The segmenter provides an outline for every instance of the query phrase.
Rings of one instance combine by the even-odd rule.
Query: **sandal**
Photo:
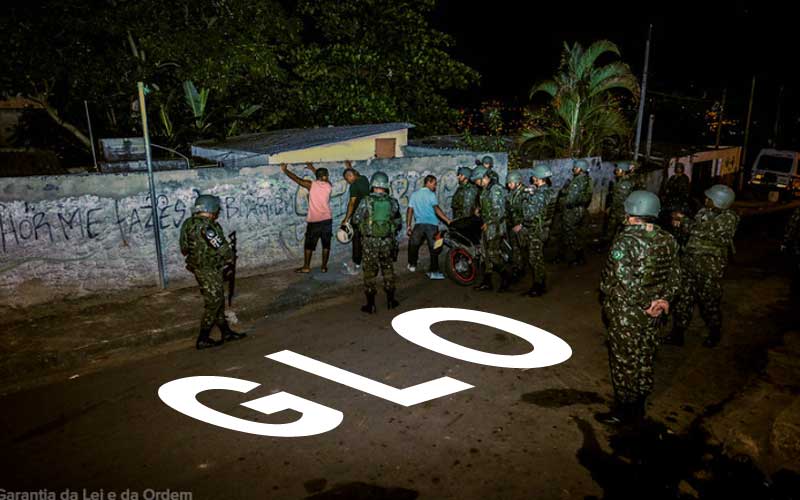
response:
[[[302,268],[302,267],[295,270],[295,273],[299,273],[306,274],[311,272],[312,271],[308,268]]]

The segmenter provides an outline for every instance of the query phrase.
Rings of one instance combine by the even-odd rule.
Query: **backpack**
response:
[[[392,219],[392,204],[389,196],[373,196],[369,198],[368,208],[368,216],[367,221],[368,235],[373,237],[382,238],[393,236],[395,231],[395,225]]]

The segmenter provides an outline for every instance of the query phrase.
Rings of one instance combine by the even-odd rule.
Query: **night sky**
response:
[[[465,104],[475,104],[493,97],[510,104],[528,104],[528,92],[535,82],[551,76],[557,67],[564,41],[578,41],[586,45],[598,39],[609,39],[620,47],[623,59],[637,76],[641,76],[649,23],[653,24],[649,85],[651,91],[707,99],[699,105],[709,108],[721,98],[724,87],[728,90],[726,116],[738,120],[738,139],[728,137],[723,140],[740,142],[753,74],[758,76],[754,108],[755,140],[765,142],[771,135],[777,107],[779,86],[784,85],[781,115],[785,147],[798,140],[797,116],[800,109],[800,84],[795,76],[800,38],[792,2],[739,0],[735,1],[609,2],[540,2],[453,0],[440,0],[432,21],[437,28],[451,34],[457,41],[452,53],[482,74],[481,86],[457,98]],[[660,132],[667,126],[682,127],[664,113],[664,99],[651,94],[648,112],[661,113]]]
[[[549,76],[557,65],[560,50],[564,41],[579,41],[585,44],[605,37],[619,45],[624,59],[638,75],[642,70],[648,23],[654,24],[650,69],[654,84],[662,89],[689,88],[690,84],[713,90],[727,86],[747,88],[754,72],[775,80],[786,79],[795,72],[797,50],[800,46],[800,35],[790,2],[756,1],[592,2],[540,2],[452,0],[440,0],[433,22],[437,27],[453,35],[458,41],[453,53],[482,73],[484,94],[502,96],[525,95],[536,80]]]

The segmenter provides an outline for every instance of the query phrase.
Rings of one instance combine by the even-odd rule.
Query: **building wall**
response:
[[[14,178],[6,178],[0,188],[0,301],[13,305],[23,305],[115,289],[156,285],[158,281],[148,184],[146,173],[128,173]],[[180,225],[190,216],[192,203],[199,192],[218,195],[222,201],[220,221],[226,232],[237,230],[240,252],[239,267],[244,271],[301,259],[307,209],[307,191],[293,183],[274,166],[235,168],[215,168],[156,172],[157,213],[156,222],[161,229],[169,282],[192,283],[178,248]],[[364,175],[370,176],[379,169],[389,173],[393,192],[405,211],[410,195],[419,188],[425,175],[432,174],[440,178],[438,195],[443,208],[449,212],[451,198],[457,186],[455,170],[457,164],[473,161],[475,153],[459,155],[435,156],[363,161],[353,165]],[[336,224],[346,212],[348,186],[342,176],[344,165],[338,162],[319,163],[330,170],[333,184],[332,207]],[[496,167],[504,180],[507,166],[507,155],[495,155]],[[350,247],[333,242],[333,253],[350,252]],[[295,165],[292,170],[300,174],[304,165]]]
[[[363,137],[328,145],[314,147],[272,155],[268,158],[270,164],[314,162],[339,162],[349,159],[353,161],[370,159],[375,157],[375,139],[395,139],[395,157],[404,157],[403,149],[407,144],[408,129],[403,129],[395,131]]]
[[[589,173],[593,183],[593,200],[589,207],[590,212],[595,213],[604,209],[610,184],[613,180],[614,163],[605,162],[599,157],[590,157],[585,159],[590,163]],[[572,171],[574,160],[570,159],[552,159],[532,162],[535,164],[545,164],[549,166],[553,172],[553,186],[560,190],[573,175]],[[522,176],[526,185],[530,184],[530,179],[533,168],[518,169]]]

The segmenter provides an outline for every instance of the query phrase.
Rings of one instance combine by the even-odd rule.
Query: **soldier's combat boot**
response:
[[[721,337],[721,332],[719,328],[715,328],[710,330],[709,334],[703,342],[704,347],[712,348],[719,344]]]
[[[594,415],[595,420],[605,425],[618,426],[624,424],[628,419],[629,409],[627,404],[616,402],[614,402],[609,412],[599,412]]]
[[[575,252],[575,257],[569,264],[570,266],[575,267],[582,265],[586,263],[585,255],[583,250],[580,250]]]
[[[662,343],[667,345],[682,346],[684,345],[685,332],[683,328],[673,327],[673,328],[670,334],[663,338]]]
[[[493,289],[492,282],[492,273],[486,271],[483,275],[482,283],[474,287],[475,290],[480,291],[487,291]]]
[[[501,273],[501,282],[497,290],[498,293],[500,293],[508,291],[511,283],[511,275],[508,270]]]
[[[246,337],[246,334],[237,332],[231,329],[227,323],[219,326],[222,333],[222,342],[228,342],[238,340]]]
[[[196,343],[196,349],[199,350],[219,346],[224,342],[214,340],[210,338],[211,329],[201,329],[198,337]]]
[[[395,289],[391,288],[393,289],[387,289],[386,291],[387,303],[387,309],[391,310],[399,306],[399,302],[395,299]]]
[[[543,283],[534,282],[531,287],[525,295],[529,297],[540,297],[546,293],[546,285]]]
[[[375,300],[376,292],[365,292],[365,296],[367,300],[367,303],[361,307],[361,311],[365,313],[370,314],[376,313],[377,309],[375,304]]]

